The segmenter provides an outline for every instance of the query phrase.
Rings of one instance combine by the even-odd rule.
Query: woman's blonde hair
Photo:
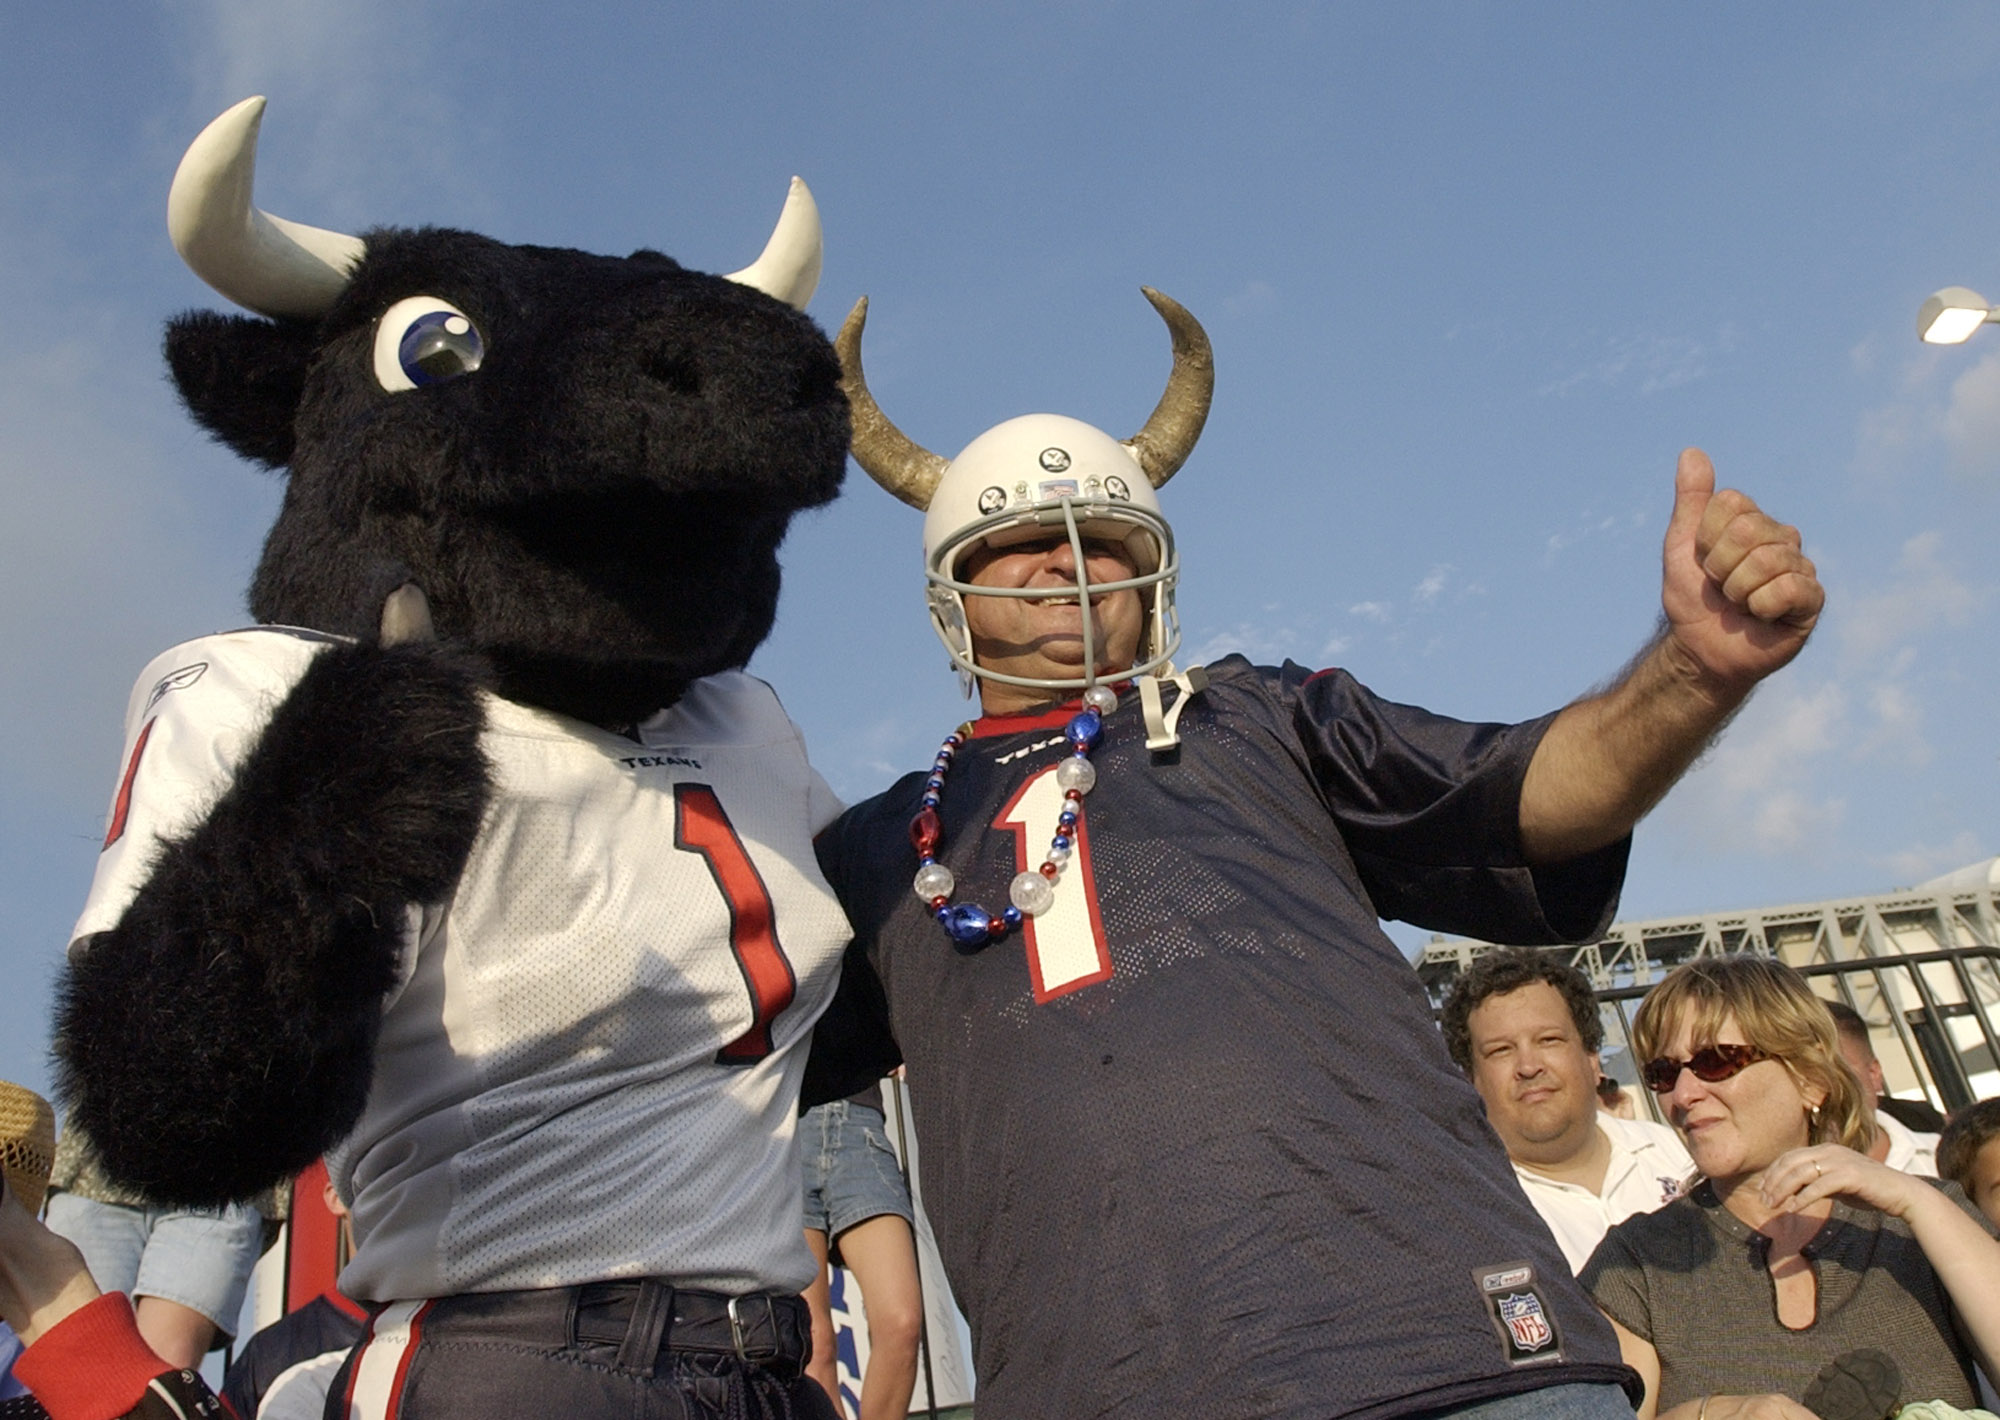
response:
[[[1863,1086],[1840,1054],[1833,1016],[1799,973],[1773,958],[1740,954],[1696,959],[1676,968],[1644,998],[1634,1019],[1631,1034],[1635,1059],[1642,1064],[1660,1055],[1666,1042],[1686,1024],[1692,1049],[1713,1045],[1726,1021],[1733,1018],[1749,1043],[1786,1066],[1803,1091],[1817,1088],[1826,1098],[1808,1120],[1812,1143],[1837,1143],[1866,1154],[1873,1141],[1874,1128]]]

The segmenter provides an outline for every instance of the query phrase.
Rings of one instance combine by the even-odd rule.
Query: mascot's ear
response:
[[[302,321],[273,321],[194,310],[169,321],[163,346],[175,385],[193,418],[217,439],[239,453],[273,468],[287,464],[292,456],[295,421],[314,347],[314,325]]]

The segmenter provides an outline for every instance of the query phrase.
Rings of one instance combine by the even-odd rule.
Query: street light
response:
[[[1967,287],[1953,286],[1938,290],[1924,302],[1918,315],[1917,330],[1922,341],[1935,344],[1959,344],[1967,340],[1981,324],[2000,322],[2000,312],[1990,307],[1985,297]]]

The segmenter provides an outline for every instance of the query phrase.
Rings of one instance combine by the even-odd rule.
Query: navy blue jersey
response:
[[[1521,1191],[1475,1092],[1450,1062],[1414,972],[1378,926],[1378,915],[1506,942],[1555,942],[1601,931],[1614,910],[1626,843],[1550,871],[1523,866],[1518,836],[1519,784],[1545,725],[1468,725],[1376,699],[1344,673],[1258,668],[1230,657],[1180,718],[1180,750],[1149,754],[1135,696],[1108,717],[1075,855],[1061,877],[1066,903],[983,951],[959,951],[910,888],[917,862],[908,834],[923,776],[910,775],[821,834],[820,861],[857,931],[837,1005],[821,1025],[807,1089],[830,1098],[906,1059],[929,1210],[950,1280],[973,1328],[980,1410],[1008,1417],[1399,1416],[1567,1381],[1624,1381],[1614,1338]],[[1013,874],[1040,863],[1053,826],[1065,712],[982,721],[945,783],[940,858],[957,876],[956,900],[1000,910]]]
[[[272,1384],[287,1370],[301,1362],[333,1352],[346,1353],[367,1331],[369,1309],[337,1292],[327,1292],[256,1332],[245,1344],[226,1373],[222,1394],[235,1414],[245,1420],[254,1420]]]

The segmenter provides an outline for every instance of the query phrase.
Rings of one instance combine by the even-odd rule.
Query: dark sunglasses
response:
[[[1698,1050],[1686,1060],[1663,1056],[1647,1062],[1639,1071],[1643,1083],[1657,1095],[1673,1091],[1682,1070],[1690,1070],[1703,1082],[1714,1083],[1729,1079],[1754,1063],[1774,1058],[1756,1047],[1744,1044],[1717,1043]]]

